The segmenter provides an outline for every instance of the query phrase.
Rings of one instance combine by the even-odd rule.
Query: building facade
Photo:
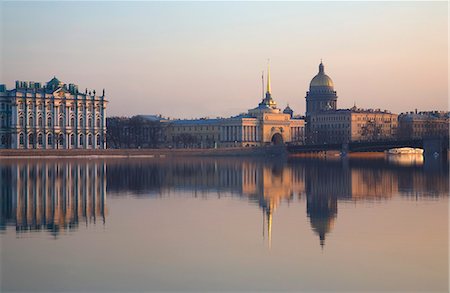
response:
[[[23,149],[102,149],[106,148],[106,110],[107,102],[104,89],[102,95],[96,95],[96,91],[79,93],[77,84],[65,84],[55,77],[44,85],[37,82],[17,81],[14,89],[8,91],[4,85],[0,85],[0,148]]]
[[[359,109],[354,107],[350,109],[345,109],[326,111],[315,113],[310,116],[309,140],[313,143],[321,144],[326,143],[346,143],[354,141],[364,141],[391,140],[396,138],[397,124],[398,115],[386,111],[367,109]]]
[[[360,109],[355,106],[349,109],[338,109],[337,104],[337,94],[334,88],[334,84],[331,78],[325,74],[323,62],[319,63],[319,72],[311,81],[306,97],[306,116],[307,130],[306,139],[308,143],[313,144],[336,143],[346,143],[354,141],[364,141],[387,140],[395,139],[397,130],[397,119],[398,115],[385,110],[375,109]]]
[[[399,122],[399,126],[398,135],[399,139],[411,139],[434,138],[449,138],[449,112],[444,112],[432,111],[420,112],[414,111],[416,112],[401,113],[398,118]]]
[[[267,86],[265,96],[256,108],[251,109],[246,113],[228,118],[209,119],[179,120],[169,121],[167,129],[167,137],[169,146],[178,147],[200,147],[204,148],[217,147],[244,147],[261,146],[273,144],[303,144],[305,140],[305,121],[302,117],[297,118],[293,117],[293,111],[288,107],[282,111],[278,108],[276,103],[272,96],[271,89],[270,72],[268,69],[267,78]]]

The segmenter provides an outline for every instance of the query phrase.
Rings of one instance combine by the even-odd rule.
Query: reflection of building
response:
[[[345,143],[353,141],[366,141],[392,139],[395,137],[397,125],[397,115],[386,111],[367,109],[359,109],[355,106],[350,109],[337,109],[337,97],[333,82],[329,76],[324,73],[324,66],[321,61],[319,67],[319,73],[310,81],[310,89],[307,93],[306,98],[306,103],[307,137],[310,143]]]
[[[56,235],[61,230],[76,228],[80,222],[99,222],[104,223],[106,214],[106,163],[95,163],[48,162],[40,161],[35,163],[21,162],[13,164],[6,164],[1,167],[2,173],[2,178],[6,178],[7,182],[2,182],[2,191],[1,224],[3,228],[9,223],[15,224],[17,231],[49,230]]]
[[[89,149],[101,149],[106,148],[106,131],[105,112],[107,103],[104,90],[101,96],[96,95],[96,91],[80,93],[77,85],[72,84],[66,85],[55,77],[44,86],[37,82],[16,81],[15,89],[7,91],[4,85],[0,85],[0,148],[27,149],[55,149],[59,148],[66,149],[78,148]]]

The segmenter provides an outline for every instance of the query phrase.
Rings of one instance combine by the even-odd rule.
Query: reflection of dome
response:
[[[311,80],[310,85],[310,89],[314,87],[328,87],[332,89],[333,89],[334,85],[332,80],[329,76],[324,73],[324,66],[322,62],[319,65],[319,73]]]
[[[310,221],[312,229],[319,235],[320,241],[320,245],[323,246],[325,242],[325,235],[329,233],[332,229],[334,226],[334,217],[310,217]]]

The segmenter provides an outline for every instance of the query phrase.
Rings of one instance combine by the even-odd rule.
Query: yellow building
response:
[[[238,147],[261,146],[273,144],[277,145],[287,143],[303,144],[305,139],[305,122],[303,118],[294,118],[292,114],[292,110],[288,107],[283,111],[277,107],[276,101],[272,98],[270,76],[270,71],[268,71],[267,78],[267,86],[265,96],[256,108],[250,109],[247,113],[228,118],[208,119],[180,120],[174,120],[170,122],[167,128],[166,140],[168,145],[172,147],[199,147],[203,148],[218,147]]]
[[[318,112],[310,115],[309,120],[309,138],[311,143],[345,143],[355,141],[363,141],[386,140],[395,139],[396,135],[398,121],[397,119],[398,115],[386,111],[367,109],[359,109],[354,107],[350,109],[343,109]]]

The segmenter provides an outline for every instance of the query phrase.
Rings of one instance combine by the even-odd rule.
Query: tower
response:
[[[337,110],[337,96],[332,79],[327,75],[325,74],[324,67],[322,60],[319,65],[319,71],[317,75],[311,80],[309,90],[306,95],[306,116],[309,116],[314,113],[322,111],[333,110]]]
[[[271,94],[271,89],[270,70],[270,64],[268,64],[267,79],[267,86],[265,96],[259,106],[266,106],[273,109],[276,109],[276,103],[272,97]]]

